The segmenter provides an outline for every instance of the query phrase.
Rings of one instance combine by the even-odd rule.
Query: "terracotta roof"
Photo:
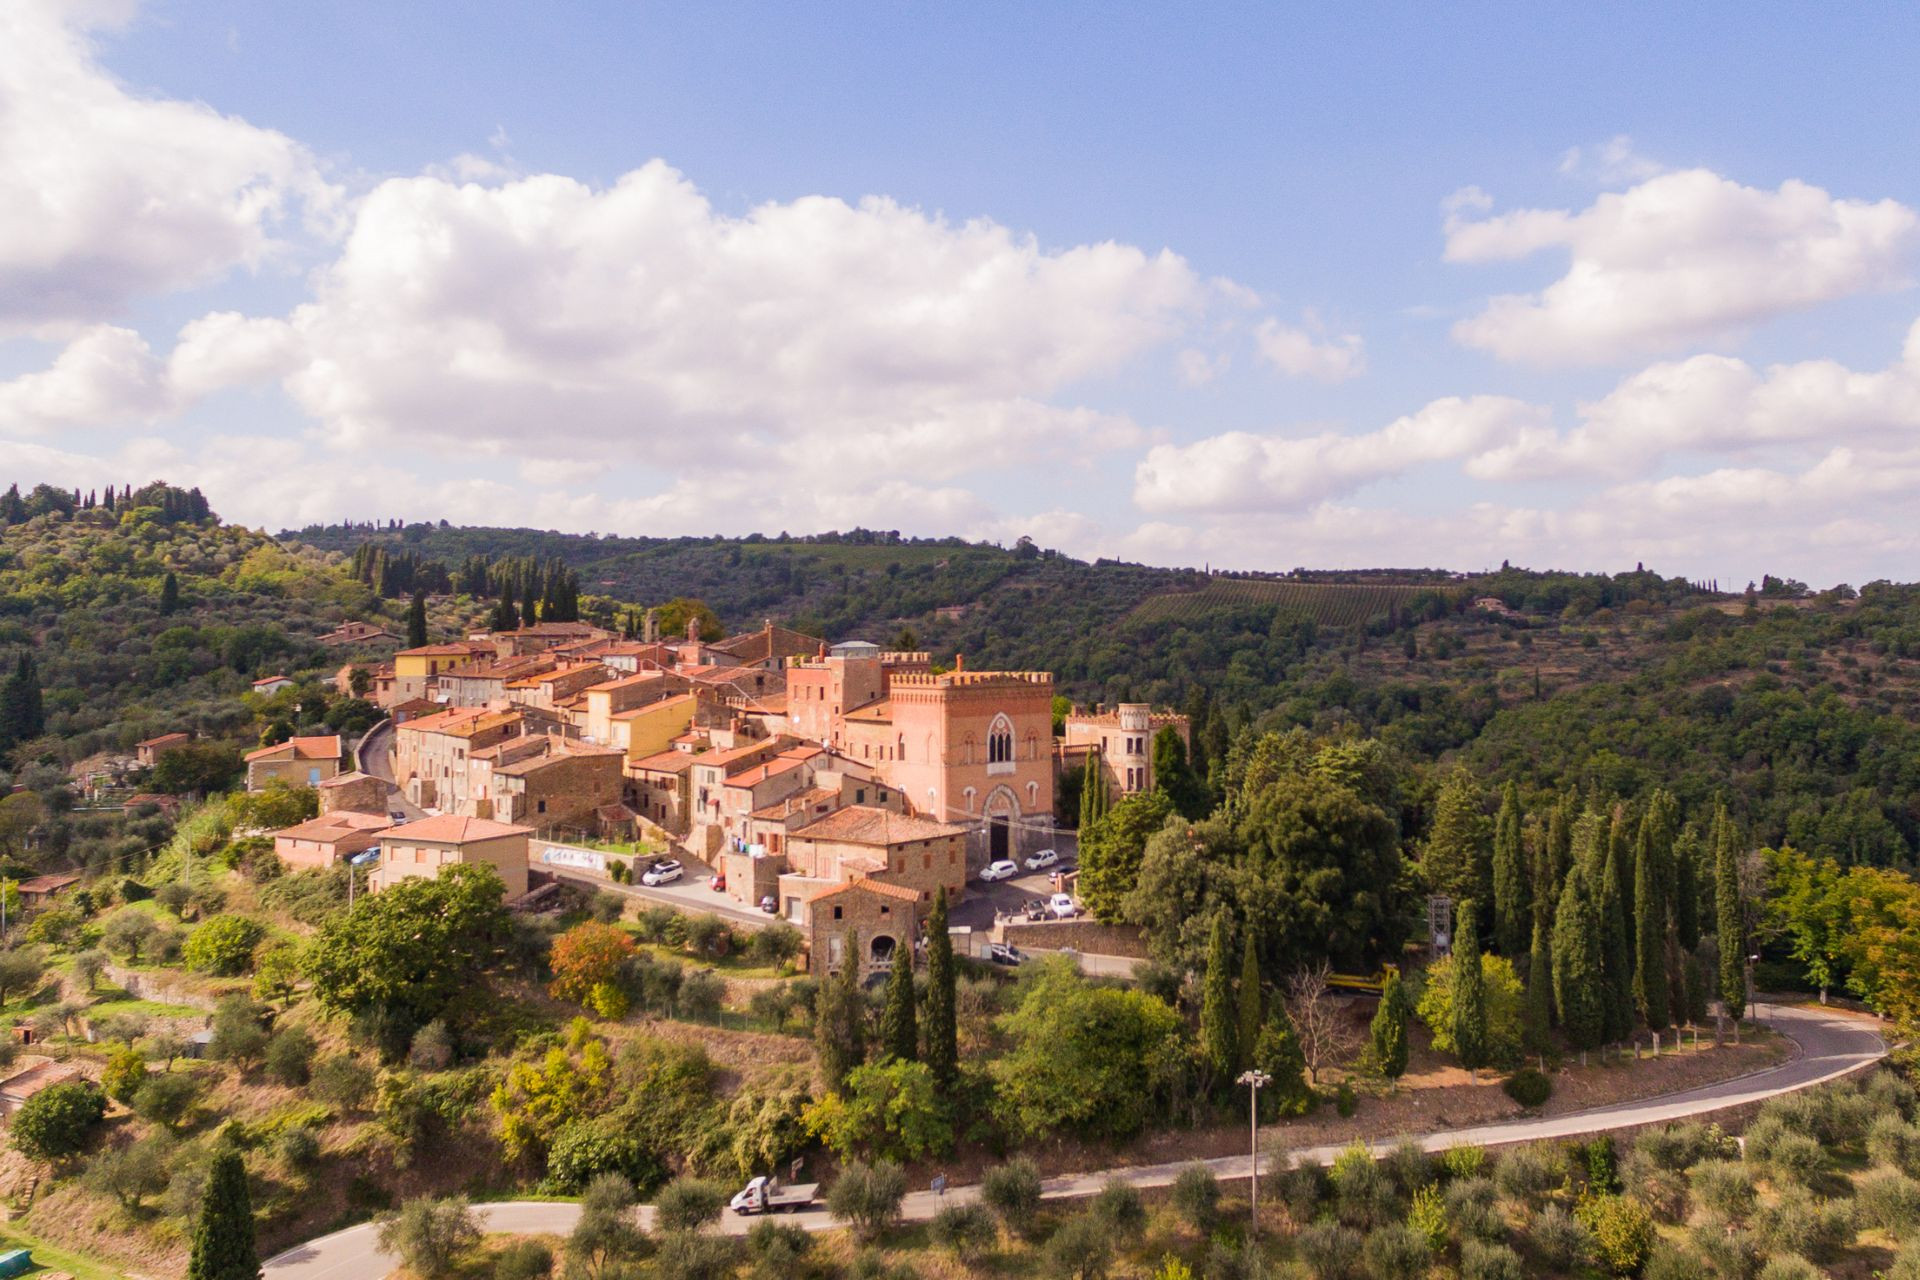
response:
[[[341,739],[338,734],[325,736],[293,737],[282,743],[253,750],[244,757],[247,762],[272,758],[282,758],[290,760],[339,760],[343,754]]]
[[[808,899],[810,904],[827,898],[852,891],[866,891],[905,901],[920,902],[919,892],[906,887],[868,878],[853,880],[821,890]]]
[[[411,719],[397,727],[397,732],[442,733],[458,737],[471,737],[478,733],[517,722],[522,717],[519,711],[483,707],[473,708],[454,708],[434,714]]]
[[[710,751],[696,758],[698,764],[725,767],[737,761],[749,759],[757,753],[768,753],[770,748],[775,753],[779,750],[778,739],[758,739],[740,746]]]
[[[532,829],[483,819],[452,815],[441,815],[426,818],[394,827],[387,832],[387,838],[395,840],[418,840],[433,843],[459,844],[517,835],[532,835]]]
[[[711,650],[732,656],[749,663],[764,661],[777,657],[797,656],[815,653],[822,642],[820,638],[769,623],[760,630],[730,637],[706,646]]]
[[[24,1100],[53,1085],[79,1079],[83,1073],[70,1063],[62,1063],[49,1060],[31,1066],[0,1082],[0,1093],[12,1098]]]
[[[794,838],[883,846],[966,834],[966,828],[939,823],[915,816],[898,814],[870,806],[855,805],[842,808],[794,832]]]
[[[681,703],[698,701],[693,694],[678,694],[619,712],[612,713],[609,718],[614,720],[631,719],[656,712],[662,708],[672,706]]]
[[[846,713],[843,719],[877,723],[890,723],[892,719],[891,712],[891,702],[889,698],[880,698]]]
[[[393,821],[387,816],[344,811],[336,811],[269,833],[275,837],[321,841],[331,841],[345,836],[384,829],[394,826]]]
[[[387,783],[385,779],[373,779],[373,775],[355,770],[339,774],[330,779],[324,780],[317,784],[322,789],[342,786],[372,780],[380,781],[386,786],[391,787],[392,783]]]
[[[776,759],[733,775],[727,778],[724,785],[730,787],[741,787],[749,789],[770,778],[801,766],[804,762],[799,759],[776,757]]]
[[[176,731],[163,734],[140,742],[136,744],[136,748],[144,748],[192,740],[190,735],[184,732]]]
[[[685,772],[700,758],[686,752],[669,750],[628,763],[628,769],[633,770],[647,770],[657,772]]]
[[[290,682],[290,677],[282,674],[275,674],[261,677],[252,681],[253,687],[258,687],[262,685],[267,684],[285,681]]]
[[[38,875],[19,882],[16,887],[23,895],[51,893],[75,883],[82,879],[78,873]]]
[[[471,656],[491,652],[488,646],[472,642],[460,641],[432,644],[411,648],[399,651],[395,656]]]
[[[417,697],[395,704],[388,708],[389,712],[414,712],[422,710],[438,711],[444,709],[443,704],[426,698]]]
[[[781,820],[789,817],[796,811],[809,809],[818,804],[830,803],[838,799],[839,792],[831,788],[816,787],[804,791],[752,812],[750,816],[757,819]]]
[[[546,753],[495,766],[494,773],[510,776],[522,776],[536,772],[566,760],[585,757],[596,757],[618,759],[623,755],[617,748],[598,748],[579,746],[571,746],[559,749],[550,748]]]

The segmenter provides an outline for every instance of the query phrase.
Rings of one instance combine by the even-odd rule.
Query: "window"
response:
[[[546,800],[542,799],[537,802],[536,811],[543,814],[547,811],[547,804]]]
[[[930,870],[931,866],[931,854],[923,854],[923,870]]]
[[[864,788],[856,788],[855,795],[855,804],[865,804],[865,792]]]
[[[1001,714],[995,718],[989,731],[988,742],[988,766],[990,772],[1003,772],[1011,770],[1014,760],[1014,745],[1013,726],[1007,716]]]
[[[842,906],[836,905],[833,909],[833,918],[837,920],[842,918]],[[837,946],[833,949],[837,952]]]

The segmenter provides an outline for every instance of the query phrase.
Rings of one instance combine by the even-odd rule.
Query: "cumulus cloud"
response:
[[[1520,259],[1548,249],[1566,250],[1571,260],[1566,274],[1538,293],[1498,295],[1478,314],[1456,324],[1457,340],[1509,360],[1546,364],[1608,363],[1630,356],[1673,351],[1709,341],[1731,341],[1763,320],[1845,296],[1902,284],[1920,223],[1913,210],[1890,199],[1873,202],[1840,198],[1805,182],[1789,181],[1772,191],[1745,186],[1697,168],[1653,176],[1624,192],[1604,194],[1584,211],[1525,209],[1488,216],[1484,194],[1470,189],[1456,197],[1446,219],[1446,259],[1460,264]]]
[[[10,0],[0,7],[0,336],[111,319],[132,300],[213,280],[236,266],[258,266],[275,252],[285,229],[298,217],[326,225],[338,199],[306,149],[282,135],[194,103],[140,97],[117,84],[96,62],[89,31],[126,20],[132,4],[78,4],[68,0]]]
[[[1329,337],[1317,332],[1319,326],[1315,323],[1311,329],[1286,325],[1269,317],[1256,331],[1256,344],[1261,358],[1286,374],[1328,382],[1340,382],[1359,375],[1365,370],[1364,346],[1359,334],[1347,334]]]
[[[1156,513],[1183,512],[1234,513],[1303,508],[1359,489],[1421,465],[1468,457],[1548,427],[1549,410],[1507,397],[1442,398],[1373,432],[1354,435],[1324,433],[1300,438],[1235,431],[1184,444],[1162,444],[1150,449],[1135,471],[1134,500],[1141,509]]]
[[[340,257],[319,274],[315,300],[297,308],[263,345],[297,353],[286,384],[296,400],[345,446],[395,439],[493,453],[536,451],[590,458],[628,447],[668,467],[729,457],[851,469],[853,475],[898,468],[941,476],[1040,455],[1137,444],[1140,430],[1122,417],[1051,403],[1052,396],[1183,333],[1219,295],[1178,256],[1108,242],[1052,251],[985,219],[956,224],[878,197],[851,203],[820,196],[761,206],[738,218],[717,212],[681,173],[654,161],[602,189],[550,174],[490,186],[426,177],[385,181],[360,202]]]

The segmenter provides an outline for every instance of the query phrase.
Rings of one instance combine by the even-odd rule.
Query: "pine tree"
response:
[[[1421,868],[1432,891],[1452,897],[1456,903],[1469,899],[1485,904],[1491,891],[1491,824],[1483,810],[1484,797],[1480,786],[1465,769],[1458,769],[1448,779],[1438,796],[1428,841],[1421,856]]]
[[[1227,924],[1224,913],[1217,913],[1212,922],[1203,981],[1200,1021],[1200,1043],[1202,1055],[1218,1081],[1231,1073],[1237,1060]]]
[[[1727,1013],[1736,1022],[1743,1017],[1746,1004],[1745,966],[1746,962],[1746,942],[1744,916],[1740,890],[1735,827],[1723,805],[1716,815],[1714,827],[1716,927],[1719,956],[1719,992]]]
[[[1669,986],[1666,967],[1667,907],[1664,891],[1664,851],[1657,846],[1662,834],[1652,808],[1639,828],[1635,857],[1635,903],[1634,938],[1635,944],[1634,999],[1637,1012],[1651,1030],[1662,1030],[1668,1023]]]
[[[262,1274],[256,1246],[255,1227],[244,1165],[238,1150],[223,1146],[214,1156],[209,1167],[202,1202],[193,1232],[187,1280],[258,1280]]]
[[[1583,1052],[1603,1044],[1606,1035],[1605,980],[1598,914],[1584,875],[1568,875],[1555,916],[1551,964],[1555,1001],[1561,1021],[1572,1047]]]
[[[1488,1053],[1488,1015],[1475,903],[1469,899],[1456,904],[1456,931],[1452,955],[1454,971],[1451,1017],[1451,1030],[1460,1062],[1472,1072],[1486,1064]]]
[[[1493,882],[1496,940],[1501,954],[1511,959],[1518,957],[1527,942],[1531,911],[1528,871],[1522,837],[1523,819],[1516,785],[1510,781],[1504,789],[1501,806],[1495,821],[1493,847]]]
[[[1370,1026],[1370,1041],[1373,1059],[1380,1072],[1390,1081],[1395,1081],[1403,1075],[1408,1064],[1408,1048],[1407,1027],[1409,1012],[1408,999],[1398,971],[1391,968],[1387,973],[1379,1005]]]
[[[927,924],[927,988],[924,1024],[925,1060],[942,1092],[951,1090],[957,1081],[957,1032],[954,961],[951,937],[948,930],[948,909],[946,892],[943,886],[936,891],[934,905]]]
[[[1552,978],[1546,926],[1537,917],[1533,924],[1526,987],[1526,1004],[1524,1034],[1526,1048],[1535,1053],[1544,1053],[1549,1043],[1552,1008]]]
[[[918,1060],[918,1038],[913,977],[912,946],[899,945],[895,949],[880,1026],[880,1053],[904,1062]]]
[[[164,577],[159,604],[159,610],[162,616],[169,616],[176,612],[179,606],[179,587],[177,577],[173,571],[169,571]]]
[[[1245,1069],[1253,1065],[1251,1060],[1265,1019],[1256,941],[1251,928],[1245,935],[1239,984],[1237,992],[1238,1010],[1236,1043],[1239,1068]]]
[[[23,650],[18,656],[14,672],[0,686],[0,751],[9,750],[20,743],[39,737],[45,730],[44,706],[37,670],[30,654]]]
[[[407,620],[407,644],[409,648],[418,648],[426,645],[428,641],[427,622],[424,593],[415,591],[410,605]]]

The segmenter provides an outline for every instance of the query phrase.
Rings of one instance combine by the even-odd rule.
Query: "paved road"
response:
[[[396,784],[393,776],[391,754],[393,747],[394,726],[390,718],[375,725],[356,748],[357,760],[362,770],[370,775],[387,781],[391,787],[387,797],[388,809],[406,814],[409,821],[427,816],[425,810],[412,802]]]
[[[1533,1119],[1420,1135],[1414,1139],[1430,1151],[1463,1144],[1490,1144],[1568,1137],[1673,1120],[1702,1112],[1758,1101],[1835,1078],[1885,1056],[1886,1046],[1872,1021],[1832,1009],[1769,1005],[1767,1022],[1797,1043],[1798,1055],[1788,1062],[1738,1078],[1656,1098],[1548,1118]],[[387,1274],[397,1263],[378,1249],[375,1226],[365,1224],[313,1240],[268,1260],[264,1274],[272,1280],[370,1280]],[[509,1202],[475,1207],[486,1231],[567,1234],[578,1219],[579,1205],[569,1202]],[[1142,1187],[1168,1186],[1190,1162],[1095,1172],[1047,1180],[1043,1194],[1052,1200],[1090,1197],[1111,1177]],[[943,1204],[977,1199],[977,1186],[953,1187],[944,1199],[924,1191],[908,1195],[902,1211],[909,1220],[930,1219]],[[1249,1156],[1206,1161],[1222,1179],[1245,1179],[1249,1174]],[[818,1210],[788,1217],[811,1231],[840,1225]],[[1327,1163],[1340,1153],[1341,1146],[1302,1148],[1295,1156]],[[727,1215],[721,1229],[743,1235],[752,1220]],[[640,1209],[641,1223],[651,1229],[652,1208]]]

